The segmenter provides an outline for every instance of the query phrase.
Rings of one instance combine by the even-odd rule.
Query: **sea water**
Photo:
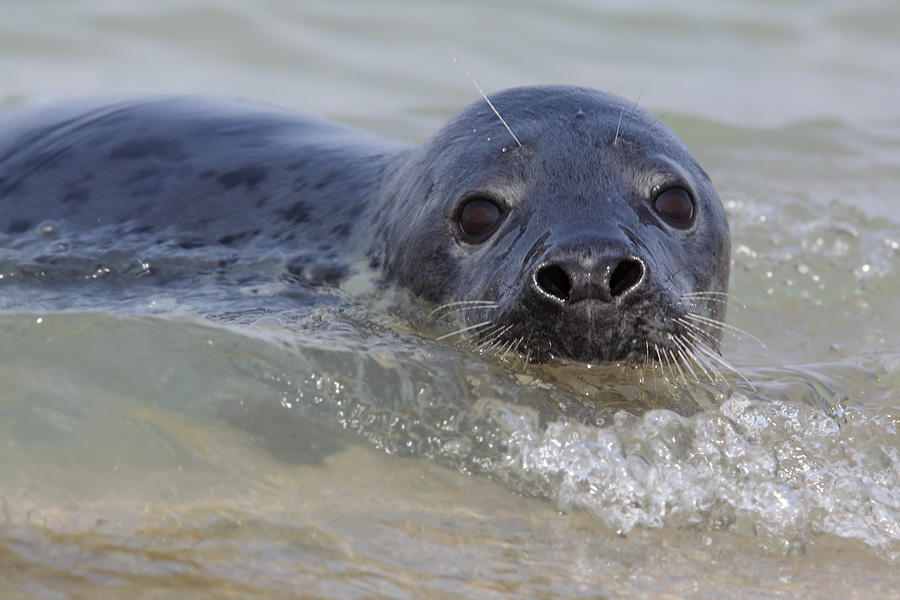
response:
[[[706,597],[892,597],[900,551],[900,277],[900,222],[893,201],[900,184],[900,126],[896,83],[900,78],[900,12],[891,1],[805,2],[561,2],[141,2],[92,0],[83,2],[0,2],[0,103],[33,104],[68,96],[117,93],[217,93],[258,99],[329,117],[410,141],[421,141],[478,94],[451,59],[460,58],[488,92],[520,84],[573,83],[621,93],[660,115],[689,144],[717,185],[734,234],[731,298],[723,357],[735,368],[716,382],[697,384],[646,368],[529,366],[443,341],[427,307],[377,279],[361,261],[340,289],[281,278],[284,256],[273,252],[222,264],[212,250],[164,248],[151,256],[123,246],[90,257],[67,251],[68,233],[49,222],[24,237],[0,239],[0,595],[6,598],[237,597],[407,598]],[[160,276],[194,268],[191,286]]]

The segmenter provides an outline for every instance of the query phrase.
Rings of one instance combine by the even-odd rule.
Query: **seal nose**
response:
[[[625,253],[607,253],[596,257],[574,256],[565,256],[542,263],[534,273],[533,285],[539,293],[560,302],[570,304],[587,299],[594,299],[610,303],[626,295],[647,279],[644,264],[639,258]]]

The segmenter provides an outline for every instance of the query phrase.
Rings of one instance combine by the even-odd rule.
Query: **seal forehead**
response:
[[[695,160],[681,140],[660,119],[634,102],[608,92],[572,86],[515,87],[490,96],[490,100],[516,137],[516,142],[485,99],[472,103],[444,127],[447,132],[453,131],[469,150],[482,150],[487,160],[493,159],[492,149],[519,156],[548,147],[559,160],[576,159],[585,155],[597,155],[598,151],[641,143],[641,152],[667,155],[696,164]]]
[[[616,113],[621,108],[629,108],[636,105],[618,95],[593,89],[574,86],[536,86],[511,88],[494,94],[489,97],[499,111],[501,105],[509,105],[519,110],[532,110],[537,115],[546,115],[550,113],[576,115],[579,110],[586,114],[589,110],[596,109],[610,110]]]

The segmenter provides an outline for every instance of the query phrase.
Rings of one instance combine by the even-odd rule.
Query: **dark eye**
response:
[[[461,231],[468,240],[472,242],[484,241],[499,221],[501,216],[501,210],[494,202],[480,197],[469,200],[463,207],[459,215],[459,226]]]
[[[685,189],[676,187],[664,190],[657,195],[654,201],[654,208],[661,216],[676,226],[684,226],[688,225],[692,218],[694,213],[694,206],[690,195]]]

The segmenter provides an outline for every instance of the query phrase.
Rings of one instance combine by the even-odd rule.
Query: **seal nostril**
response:
[[[569,298],[571,291],[571,283],[569,278],[564,269],[557,265],[549,265],[539,269],[535,276],[535,280],[540,289],[549,295],[564,301]]]
[[[639,260],[627,259],[620,262],[610,276],[609,283],[610,295],[614,298],[622,295],[638,284],[641,280],[644,273],[643,266]]]

